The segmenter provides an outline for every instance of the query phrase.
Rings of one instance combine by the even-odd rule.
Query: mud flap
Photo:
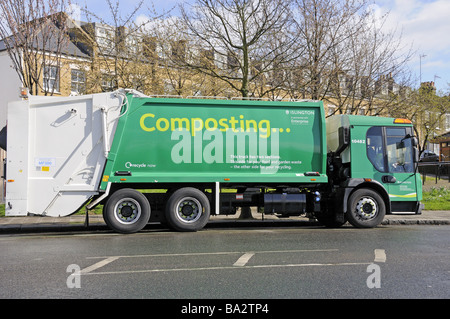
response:
[[[339,223],[345,223],[345,221],[344,212],[342,211],[338,211],[337,213],[336,211],[335,217],[335,221]]]

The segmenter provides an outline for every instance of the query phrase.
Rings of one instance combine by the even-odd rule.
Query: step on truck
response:
[[[114,92],[72,97],[33,97],[9,103],[7,128],[3,130],[1,147],[6,149],[5,172],[6,193],[5,208],[6,216],[21,216],[32,215],[65,217],[85,208],[90,209],[102,204],[105,223],[113,230],[122,233],[138,232],[149,223],[159,221],[178,231],[198,231],[206,225],[211,215],[232,215],[244,207],[257,207],[259,213],[286,217],[303,215],[315,218],[325,226],[338,227],[347,222],[356,227],[368,228],[378,226],[387,214],[402,213],[421,214],[421,178],[417,171],[418,145],[410,120],[367,116],[338,115],[325,119],[323,103],[319,101],[273,101],[153,98],[132,90],[119,90]]]

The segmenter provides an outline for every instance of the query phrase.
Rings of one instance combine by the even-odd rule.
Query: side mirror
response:
[[[417,147],[414,147],[413,150],[414,169],[415,173],[417,173],[419,165],[419,151]]]
[[[418,144],[418,140],[416,136],[412,136],[408,133],[401,141],[402,142],[407,139],[411,139],[411,142],[412,146],[417,146]]]
[[[413,149],[414,162],[417,162],[415,163],[419,162],[419,151],[415,146]]]

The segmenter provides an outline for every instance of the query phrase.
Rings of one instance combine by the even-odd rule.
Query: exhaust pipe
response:
[[[0,132],[0,148],[1,148],[6,151],[7,147],[7,126],[4,126]]]

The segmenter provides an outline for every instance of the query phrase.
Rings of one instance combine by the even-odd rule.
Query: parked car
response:
[[[429,150],[424,150],[420,157],[420,161],[423,162],[432,162],[439,161],[439,156],[435,153]]]

